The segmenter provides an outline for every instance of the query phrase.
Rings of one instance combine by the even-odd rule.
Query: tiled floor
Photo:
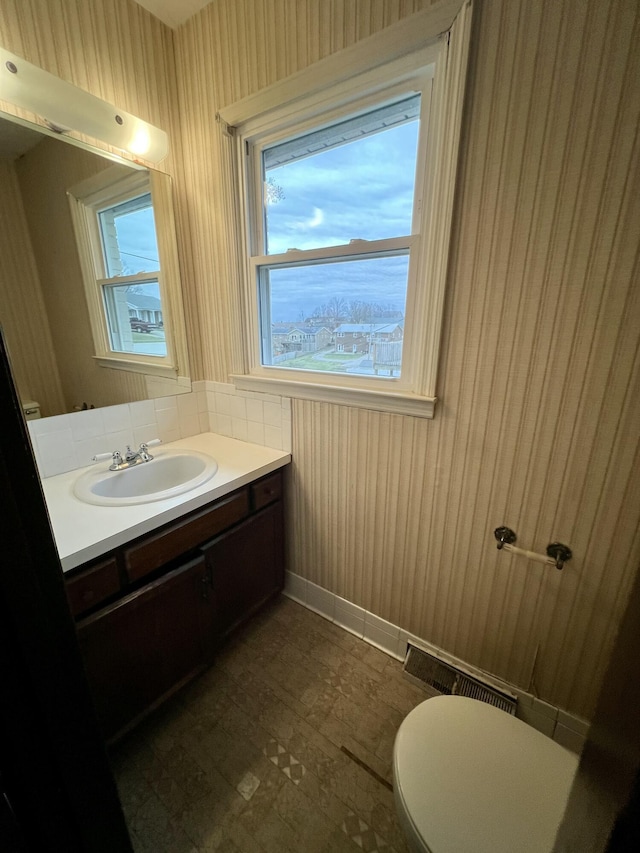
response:
[[[223,853],[338,853],[361,850],[406,853],[407,849],[395,816],[390,780],[393,739],[402,718],[427,695],[402,678],[400,663],[283,596],[241,631],[219,656],[215,666],[155,713],[113,750],[113,765],[136,852],[198,853],[208,851]]]

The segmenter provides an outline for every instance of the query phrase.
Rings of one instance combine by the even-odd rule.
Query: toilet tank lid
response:
[[[400,726],[394,748],[394,778],[396,793],[417,833],[432,853],[540,853],[552,850],[556,832],[563,814],[578,760],[576,756],[530,726],[501,710],[477,700],[456,696],[441,696],[426,700],[414,709]]]
[[[22,407],[24,411],[24,409],[28,409],[39,408],[40,407],[38,402],[31,400],[23,400],[22,403]]]

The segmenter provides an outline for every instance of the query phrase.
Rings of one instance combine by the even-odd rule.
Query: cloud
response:
[[[370,137],[362,137],[352,142],[270,170],[268,174],[283,191],[284,199],[267,210],[267,229],[270,254],[284,252],[293,245],[301,250],[348,243],[352,239],[372,240],[411,234],[415,174],[417,127],[410,123]],[[309,218],[310,210],[322,212],[322,217]]]
[[[312,219],[307,223],[309,228],[313,228],[317,227],[323,223],[324,219],[324,215],[322,209],[314,206],[314,215]]]
[[[313,217],[297,222],[290,223],[289,227],[293,230],[304,231],[311,229],[317,228],[324,223],[324,214],[322,209],[314,206],[313,209]]]

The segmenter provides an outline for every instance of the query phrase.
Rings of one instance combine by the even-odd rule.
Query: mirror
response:
[[[169,175],[150,170],[8,114],[0,112],[0,321],[5,333],[19,394],[25,404],[35,400],[43,417],[191,391]],[[68,196],[69,189],[93,183],[108,171],[118,175],[148,173],[160,258],[163,304],[141,285],[118,286],[121,299],[129,345],[136,351],[151,353],[169,347],[172,353],[172,369],[155,367],[151,357],[137,364],[98,357],[95,340],[95,315],[90,317],[82,260]],[[132,243],[121,249],[131,253],[144,252]],[[116,273],[126,277],[126,270]]]

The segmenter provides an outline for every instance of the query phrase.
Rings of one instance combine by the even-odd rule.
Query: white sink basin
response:
[[[158,501],[177,496],[202,485],[214,476],[218,468],[217,462],[211,457],[201,452],[188,450],[161,450],[152,460],[121,471],[91,470],[84,473],[76,480],[74,487],[74,495],[85,503],[107,506],[123,506]]]

